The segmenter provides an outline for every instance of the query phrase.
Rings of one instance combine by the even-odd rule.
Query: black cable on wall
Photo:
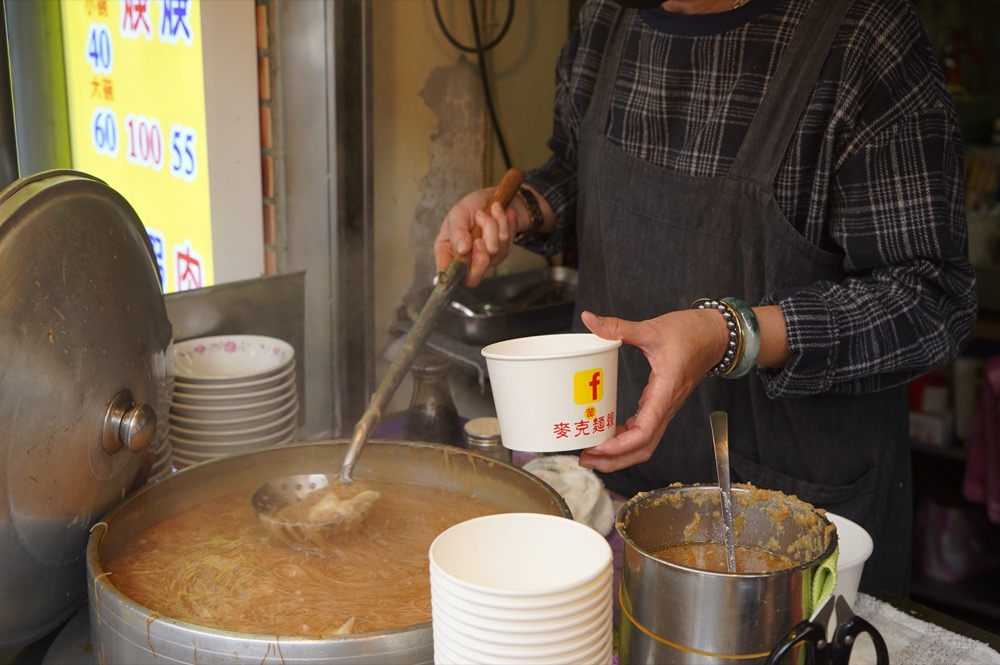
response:
[[[439,0],[432,0],[435,18],[443,34],[454,47],[466,53],[474,53],[477,58],[480,77],[487,109],[491,123],[505,166],[509,169],[513,164],[508,150],[503,132],[500,126],[491,92],[490,79],[485,59],[485,54],[497,46],[504,38],[508,32],[513,20],[515,4],[515,0],[508,0],[508,8],[505,22],[496,36],[484,45],[475,3],[475,0],[468,0],[468,4],[474,40],[474,45],[470,46],[463,44],[454,37],[445,24],[440,11]]]

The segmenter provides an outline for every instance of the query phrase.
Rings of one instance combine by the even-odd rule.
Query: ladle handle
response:
[[[728,419],[725,411],[715,411],[710,413],[710,422],[713,436],[716,462],[721,498],[721,510],[723,519],[724,541],[727,560],[727,568],[730,573],[736,573],[735,545],[731,493],[728,434]]]
[[[494,203],[498,202],[505,208],[510,204],[523,182],[524,174],[520,169],[512,166],[506,173],[493,192],[484,210],[488,212]],[[453,260],[461,262],[468,268],[471,263],[471,251],[466,255],[455,255]],[[475,223],[470,231],[473,241],[482,237],[482,229]],[[464,272],[460,277],[464,279]]]
[[[456,256],[442,272],[438,274],[435,285],[422,309],[404,339],[399,351],[370,400],[366,409],[356,424],[351,442],[343,460],[340,471],[340,483],[347,484],[353,482],[353,468],[369,435],[380,420],[383,410],[402,382],[418,353],[435,327],[439,313],[446,307],[463,281],[471,261],[471,254],[464,256]],[[504,208],[508,206],[522,183],[524,175],[520,169],[510,168],[493,193],[486,209],[498,201]],[[477,224],[472,228],[473,239],[482,235],[481,231]]]

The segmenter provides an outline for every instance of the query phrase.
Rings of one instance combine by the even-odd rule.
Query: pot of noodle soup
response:
[[[356,484],[382,493],[371,514],[357,532],[344,534],[322,551],[299,551],[272,540],[251,506],[250,497],[257,487],[281,476],[324,472],[335,479],[349,442],[344,440],[288,445],[219,459],[192,466],[129,496],[92,528],[86,553],[90,620],[95,658],[102,663],[196,663],[204,665],[215,663],[340,663],[382,665],[434,662],[427,553],[433,538],[451,525],[488,513],[531,512],[572,517],[563,499],[548,485],[520,468],[453,446],[375,439],[368,441],[355,471]]]
[[[746,665],[764,663],[781,640],[829,597],[835,578],[837,531],[824,512],[795,497],[781,492],[734,484],[732,488],[734,538],[736,547],[736,572],[728,573],[718,485],[677,485],[636,495],[620,508],[615,525],[624,542],[619,598],[621,603],[619,662],[625,665],[641,663]]]

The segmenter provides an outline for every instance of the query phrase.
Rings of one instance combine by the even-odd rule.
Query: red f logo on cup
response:
[[[602,369],[597,368],[578,371],[574,374],[573,381],[574,400],[576,404],[590,404],[601,401],[603,397],[604,374]]]

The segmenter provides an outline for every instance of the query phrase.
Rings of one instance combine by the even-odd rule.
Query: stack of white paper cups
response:
[[[606,539],[591,528],[567,518],[531,513],[509,513],[476,518],[456,525],[441,533],[432,544],[429,553],[435,663],[556,665],[565,663],[606,665],[612,661],[612,551]]]

